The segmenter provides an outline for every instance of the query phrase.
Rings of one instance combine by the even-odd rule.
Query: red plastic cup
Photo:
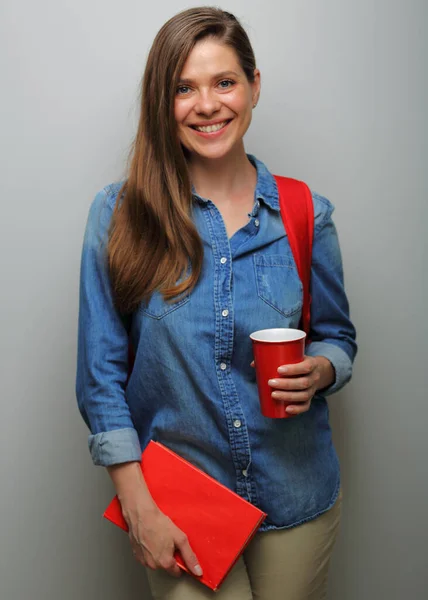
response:
[[[279,366],[298,363],[304,360],[304,353],[306,333],[302,330],[282,328],[276,328],[256,331],[249,335],[252,341],[257,383],[262,414],[267,417],[274,418],[287,418],[292,416],[285,411],[289,403],[273,399],[271,395],[274,389],[268,385],[268,380],[281,377],[277,371]]]

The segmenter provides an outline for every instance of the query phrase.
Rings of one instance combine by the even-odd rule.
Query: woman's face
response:
[[[260,89],[260,72],[255,69],[255,81],[250,84],[233,49],[212,38],[206,38],[195,45],[184,66],[176,93],[174,110],[180,141],[189,152],[192,160],[198,157],[208,159],[219,159],[243,147],[243,137],[251,121],[253,104],[257,102]]]

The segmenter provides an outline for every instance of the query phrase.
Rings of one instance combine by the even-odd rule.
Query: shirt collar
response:
[[[279,212],[279,200],[278,189],[274,178],[263,162],[259,160],[253,155],[247,154],[247,156],[257,170],[257,181],[255,194],[255,198],[264,202],[269,207],[274,210]]]
[[[254,156],[250,154],[246,155],[257,171],[257,181],[255,193],[255,199],[261,201],[273,210],[279,212],[279,197],[276,182],[273,176],[264,164]],[[192,194],[195,200],[202,204],[204,204],[208,201],[197,194],[193,185],[192,186]]]

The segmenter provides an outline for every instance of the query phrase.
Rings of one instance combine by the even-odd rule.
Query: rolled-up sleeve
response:
[[[110,186],[97,194],[90,209],[84,238],[81,261],[80,280],[76,390],[77,401],[80,412],[90,430],[89,447],[93,461],[97,465],[107,466],[120,463],[140,460],[141,453],[138,435],[133,424],[125,394],[128,371],[128,331],[125,321],[115,308],[108,271],[107,247],[108,239],[108,232],[118,188]]]
[[[325,198],[313,193],[314,203],[315,221],[311,278],[311,293],[312,297],[310,343],[306,350],[306,354],[312,356],[325,356],[331,363],[335,372],[335,381],[331,386],[321,392],[324,396],[329,395],[339,390],[351,379],[353,363],[357,350],[355,329],[350,319],[349,312],[349,303],[345,292],[342,260],[337,232],[332,219],[333,205]]]

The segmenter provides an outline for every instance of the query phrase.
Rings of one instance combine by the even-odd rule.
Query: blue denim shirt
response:
[[[267,513],[262,529],[289,527],[313,518],[332,507],[339,490],[339,464],[332,442],[325,396],[339,390],[350,378],[356,349],[354,328],[349,319],[348,304],[344,289],[341,258],[337,235],[331,216],[334,209],[327,199],[313,193],[315,221],[312,273],[311,342],[305,354],[325,356],[332,362],[336,378],[332,386],[314,398],[309,412],[287,419],[271,419],[261,416],[254,369],[250,366],[253,356],[249,334],[258,329],[281,327],[298,327],[302,305],[302,288],[279,211],[278,192],[274,178],[261,161],[248,156],[258,169],[254,206],[247,224],[229,239],[220,212],[211,201],[194,194],[193,217],[203,243],[204,261],[200,279],[192,292],[172,305],[165,302],[160,293],[155,293],[147,304],[141,304],[129,320],[122,318],[114,308],[108,272],[106,249],[109,223],[121,184],[109,185],[97,195],[91,207],[84,239],[81,268],[77,380],[76,387],[79,409],[90,430],[89,445],[94,464],[106,466],[139,459],[150,438],[161,442]],[[137,352],[131,379],[126,387],[128,334]]]

